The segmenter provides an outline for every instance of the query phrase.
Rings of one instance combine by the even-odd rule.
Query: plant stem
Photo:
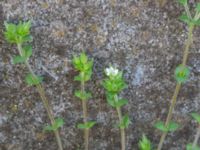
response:
[[[171,120],[173,111],[176,103],[177,97],[179,93],[181,85],[180,83],[177,83],[176,86],[173,97],[172,98],[171,103],[168,114],[165,124],[165,125],[167,128]],[[163,132],[162,136],[161,136],[159,144],[157,150],[161,150],[163,143],[167,134],[167,132]]]
[[[125,150],[125,144],[126,146],[125,139],[125,129],[124,128],[120,128],[121,140],[121,150]],[[117,112],[120,124],[122,121],[122,117],[121,108],[120,107],[116,107]],[[115,103],[116,101],[117,103],[118,99],[117,93],[114,97]]]
[[[125,129],[124,128],[120,128],[121,138],[121,150],[125,150],[125,144],[126,146],[125,141]],[[119,107],[117,107],[117,111],[119,119],[119,122],[122,122],[122,117],[121,108]]]
[[[192,145],[192,149],[194,149],[196,147],[198,140],[200,136],[200,124],[197,130],[197,133],[196,133],[194,141]]]
[[[189,53],[189,49],[191,45],[193,42],[193,32],[194,26],[192,23],[190,26],[189,24],[188,38],[185,45],[184,56],[183,55],[182,65],[184,65],[185,67],[188,57]]]
[[[39,94],[42,100],[44,106],[47,112],[49,118],[51,122],[51,125],[55,124],[55,120],[49,104],[47,98],[46,99],[44,88],[40,85],[42,84],[37,84],[36,87]],[[57,142],[59,149],[59,150],[63,150],[61,139],[59,134],[58,130],[55,130],[54,132]],[[25,64],[31,74],[34,78],[32,79],[35,80],[36,78],[36,76],[31,67],[28,61],[26,61]],[[18,48],[18,52],[19,50],[20,55],[22,55],[22,49],[21,44],[18,44],[17,46]]]
[[[87,116],[88,118],[87,109],[87,105],[86,100],[82,100],[83,115],[84,124],[85,123],[87,123]],[[85,150],[88,150],[89,148],[89,129],[84,129],[84,136]],[[85,93],[85,83],[82,79],[81,83],[81,92],[84,93]],[[81,74],[82,78],[84,77],[84,73],[82,71]]]
[[[167,128],[171,120],[173,111],[174,110],[177,99],[177,97],[179,93],[181,87],[181,83],[177,83],[176,86],[171,102],[171,103],[167,117],[167,118],[165,122],[165,125]],[[184,53],[182,61],[182,65],[185,66],[188,58],[189,53],[189,49],[193,41],[193,37],[192,39],[193,34],[191,33],[193,33],[194,25],[192,24],[189,25],[188,38],[185,44],[185,46]],[[163,143],[165,139],[168,132],[163,132],[161,137],[159,143],[157,150],[161,150],[163,145]]]

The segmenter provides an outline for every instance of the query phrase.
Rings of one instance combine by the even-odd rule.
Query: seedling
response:
[[[152,149],[152,145],[149,139],[148,139],[143,133],[142,138],[139,142],[138,147],[139,145],[139,150],[151,150]]]
[[[125,150],[125,128],[127,128],[130,122],[128,115],[126,115],[122,116],[121,109],[121,107],[127,104],[128,102],[128,100],[124,99],[119,97],[119,93],[125,88],[127,87],[127,86],[122,76],[122,72],[121,72],[117,69],[111,66],[111,67],[105,69],[106,79],[104,79],[102,84],[106,91],[106,96],[108,104],[115,108],[117,111],[118,116],[119,118],[119,122],[118,127],[120,128],[121,136],[121,149],[124,150]]]
[[[75,76],[74,80],[77,81],[79,81],[81,85],[81,89],[76,91],[74,95],[82,101],[83,117],[83,119],[84,123],[79,123],[77,127],[84,130],[84,136],[85,146],[85,150],[88,150],[89,142],[89,129],[93,127],[96,123],[95,121],[88,121],[87,104],[87,100],[88,100],[92,97],[91,93],[85,90],[85,83],[91,79],[93,63],[93,60],[89,60],[85,53],[82,52],[79,57],[75,56],[74,56],[73,60],[73,64],[75,68],[75,69],[79,71],[79,75]]]
[[[59,150],[63,150],[61,139],[58,130],[58,128],[62,126],[63,124],[63,120],[60,118],[55,120],[48,102],[47,98],[46,98],[44,89],[41,84],[43,77],[39,76],[36,75],[32,69],[29,63],[29,58],[31,57],[32,53],[32,47],[30,44],[31,40],[32,42],[32,37],[30,34],[31,22],[29,21],[27,22],[19,22],[19,24],[5,23],[5,26],[6,30],[4,33],[6,39],[9,43],[16,44],[19,54],[19,55],[13,57],[13,64],[24,63],[28,70],[29,70],[29,74],[25,77],[25,82],[30,86],[35,86],[40,96],[46,110],[49,118],[51,122],[51,125],[46,127],[45,130],[49,130],[54,132],[56,139],[58,144]]]
[[[196,120],[199,125],[199,126],[196,133],[195,138],[193,142],[194,143],[191,143],[187,144],[187,148],[186,146],[187,150],[200,150],[200,148],[197,144],[198,141],[200,136],[200,115],[196,113],[191,113],[191,116]]]
[[[191,45],[193,42],[193,32],[194,28],[196,25],[200,25],[200,3],[199,3],[196,5],[194,17],[193,18],[190,12],[187,0],[179,0],[179,3],[184,6],[185,10],[185,12],[181,15],[180,20],[187,24],[188,28],[188,38],[185,42],[184,54],[183,55],[182,63],[176,68],[175,73],[175,78],[177,82],[173,95],[171,100],[171,104],[169,110],[165,123],[161,123],[166,127],[162,129],[166,129],[169,128],[170,124],[171,124],[172,114],[175,107],[176,102],[178,95],[180,91],[181,85],[187,81],[189,77],[189,70],[187,66],[186,65],[189,53],[189,49]],[[162,148],[163,143],[169,130],[163,132],[161,137],[160,140],[157,150],[161,150]]]

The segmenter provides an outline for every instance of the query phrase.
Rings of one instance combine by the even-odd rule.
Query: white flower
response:
[[[118,75],[119,71],[118,69],[112,67],[112,66],[110,67],[105,69],[105,72],[107,76],[114,76]]]

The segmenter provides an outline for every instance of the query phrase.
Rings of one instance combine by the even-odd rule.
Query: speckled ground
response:
[[[82,114],[81,103],[73,95],[74,90],[80,87],[75,81],[74,83],[73,78],[76,73],[71,65],[71,61],[73,54],[78,54],[81,50],[85,50],[90,57],[94,59],[94,73],[91,82],[88,83],[88,88],[93,94],[93,98],[88,102],[90,119],[97,121],[97,125],[92,129],[90,139],[90,150],[120,150],[120,136],[117,128],[113,127],[117,120],[116,111],[108,106],[105,99],[104,92],[100,84],[103,78],[103,69],[110,64],[113,64],[123,71],[128,87],[121,95],[129,100],[129,105],[123,106],[123,113],[129,113],[131,120],[131,124],[127,131],[127,150],[138,150],[137,144],[143,132],[147,135],[154,145],[157,145],[160,137],[160,133],[152,127],[153,123],[158,120],[165,120],[167,113],[170,99],[175,86],[175,81],[173,75],[174,70],[181,61],[183,52],[183,46],[184,42],[187,37],[187,27],[177,19],[183,9],[178,5],[175,0],[171,0],[163,7],[158,7],[154,1],[150,0],[1,0],[0,3],[0,150],[56,150],[57,146],[53,134],[42,132],[43,127],[49,123],[47,116],[39,96],[34,87],[28,87],[24,82],[24,78],[27,72],[26,68],[22,65],[12,65],[11,60],[13,55],[17,53],[15,46],[10,45],[4,40],[2,32],[4,31],[3,21],[13,22],[16,23],[20,20],[32,20],[32,34],[34,38],[33,44],[34,50],[31,60],[31,64],[35,72],[40,75],[43,75],[45,79],[43,83],[55,116],[60,116],[64,118],[65,123],[60,132],[65,150],[77,150],[82,149],[83,141],[81,131],[74,126],[82,120],[81,115]],[[189,115],[190,112],[200,112],[200,94],[199,90],[200,86],[200,29],[196,28],[194,34],[194,43],[190,50],[188,64],[191,70],[191,75],[190,79],[181,89],[173,119],[182,125],[177,132],[169,134],[162,150],[184,150],[186,143],[191,142],[194,137],[196,125]],[[195,1],[190,1],[192,7]]]

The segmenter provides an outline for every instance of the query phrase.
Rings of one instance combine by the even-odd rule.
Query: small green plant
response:
[[[121,149],[124,150],[125,150],[125,144],[126,146],[125,139],[125,128],[127,128],[130,122],[128,115],[126,115],[122,116],[121,109],[121,107],[128,103],[128,100],[124,99],[119,97],[119,93],[125,88],[127,87],[127,86],[122,76],[122,72],[121,72],[117,69],[111,66],[111,67],[105,69],[106,79],[104,79],[102,84],[106,91],[106,96],[108,104],[115,108],[116,108],[119,119],[119,122],[118,127],[120,128],[121,136]]]
[[[197,144],[198,141],[200,136],[200,115],[196,113],[191,113],[191,116],[196,120],[199,125],[196,133],[195,138],[193,142],[194,143],[191,143],[187,144],[187,145],[186,149],[189,150],[200,150],[200,148]]]
[[[148,139],[143,133],[142,138],[139,142],[138,147],[139,145],[139,150],[151,150],[152,149],[152,145],[149,139]]]
[[[31,23],[30,21],[26,22],[18,22],[20,23],[16,25],[11,23],[5,23],[5,26],[6,30],[4,33],[6,39],[9,43],[16,44],[18,49],[19,55],[13,57],[13,64],[24,63],[27,68],[28,68],[29,72],[25,78],[25,82],[30,86],[36,86],[36,88],[41,98],[48,115],[49,118],[52,124],[44,129],[54,131],[55,135],[59,148],[59,150],[63,150],[61,139],[58,130],[58,128],[62,126],[63,124],[63,120],[60,118],[55,120],[51,109],[49,105],[49,103],[45,95],[45,92],[41,84],[43,78],[41,76],[37,76],[32,69],[29,63],[29,58],[31,57],[32,53],[32,47],[30,44],[31,40],[32,42],[32,37],[30,34]]]
[[[181,85],[187,81],[188,80],[190,71],[186,65],[189,53],[189,49],[191,45],[193,42],[193,32],[194,28],[196,25],[200,25],[200,3],[199,3],[196,5],[194,17],[193,18],[190,12],[187,0],[178,0],[180,4],[184,6],[185,10],[185,12],[180,16],[180,20],[186,23],[188,27],[188,38],[185,43],[184,53],[183,56],[182,63],[176,68],[175,73],[175,78],[177,82],[173,95],[171,100],[171,104],[169,110],[165,123],[162,123],[162,135],[159,142],[157,150],[161,150],[163,145],[163,143],[169,130],[166,130],[170,128],[171,121],[172,117],[173,110],[174,110],[178,95],[180,91]],[[156,126],[157,128],[159,127],[157,126]],[[178,127],[177,124],[176,126]],[[164,131],[165,129],[166,131]],[[174,129],[173,131],[175,131]]]
[[[78,98],[82,101],[83,117],[83,119],[84,123],[79,123],[77,127],[80,129],[83,129],[84,131],[85,150],[88,150],[89,142],[89,129],[93,127],[96,123],[95,121],[88,121],[87,104],[87,100],[88,100],[92,97],[91,93],[85,90],[85,83],[91,79],[93,63],[93,60],[89,60],[85,53],[81,53],[79,57],[75,56],[74,56],[73,60],[73,64],[75,68],[75,69],[79,71],[79,75],[75,76],[74,80],[77,81],[79,81],[81,85],[81,89],[80,90],[76,90],[74,94]]]

